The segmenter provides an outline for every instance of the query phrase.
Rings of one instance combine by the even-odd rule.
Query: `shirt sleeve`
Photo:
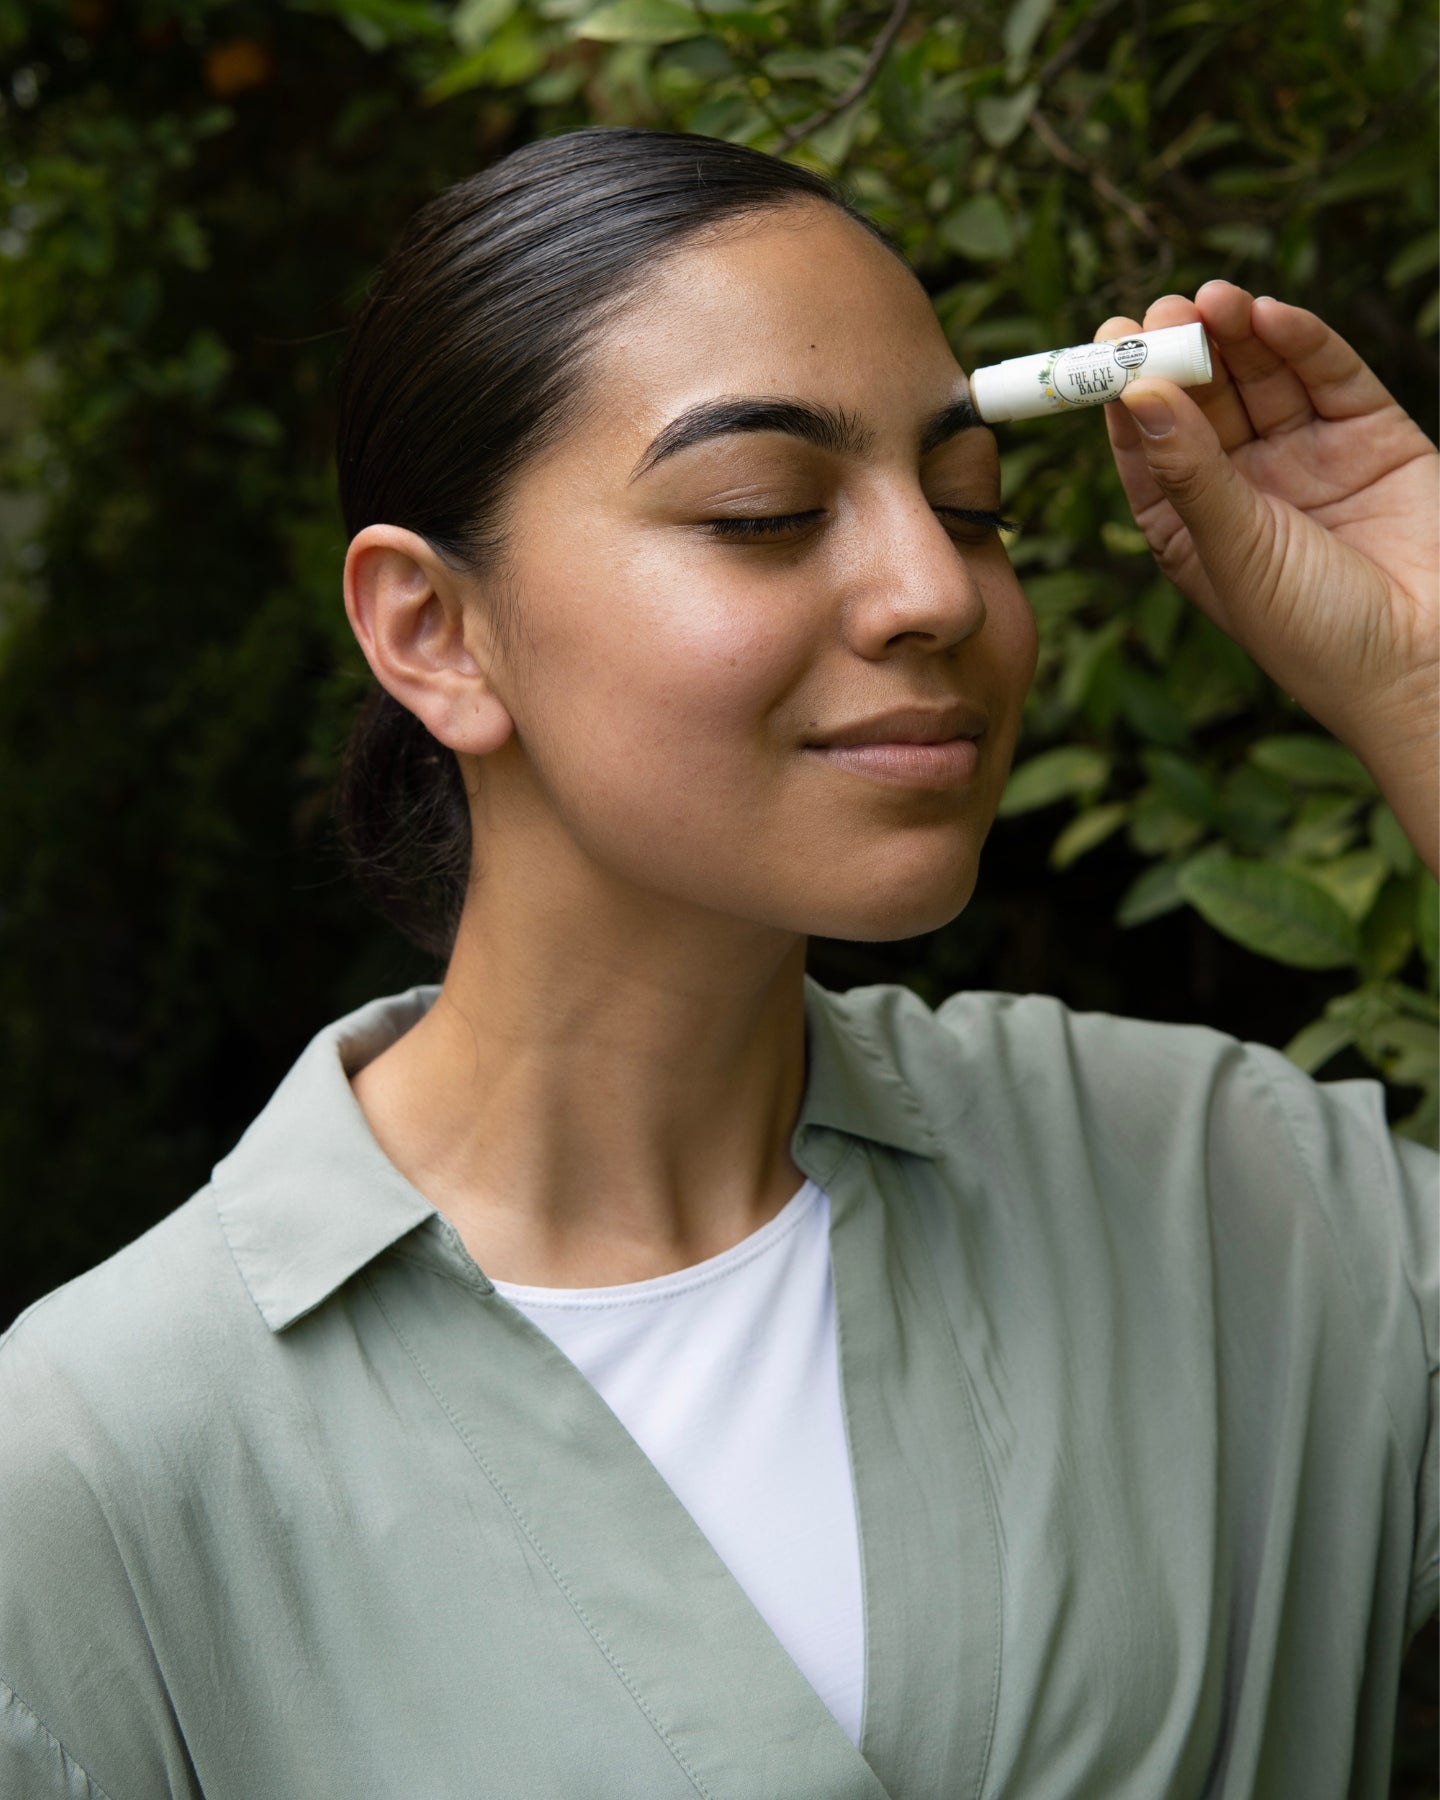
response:
[[[9,1800],[111,1800],[7,1683],[0,1681],[0,1792]]]
[[[1262,1065],[1331,1232],[1401,1444],[1413,1447],[1416,1529],[1405,1627],[1407,1642],[1438,1610],[1437,1556],[1440,1552],[1440,1444],[1436,1438],[1440,1405],[1440,1158],[1426,1147],[1391,1131],[1386,1120],[1383,1086],[1371,1079],[1316,1083],[1274,1050],[1250,1044],[1247,1049]]]
[[[1215,1228],[1216,1279],[1228,1284],[1230,1259],[1252,1254],[1244,1232],[1231,1228],[1251,1209],[1273,1223],[1283,1246],[1308,1232],[1317,1258],[1294,1266],[1303,1288],[1274,1294],[1276,1307],[1294,1305],[1310,1292],[1346,1314],[1333,1340],[1353,1347],[1355,1379],[1317,1419],[1335,1461],[1346,1462],[1353,1422],[1344,1409],[1361,1402],[1382,1418],[1406,1473],[1411,1498],[1408,1582],[1396,1624],[1406,1641],[1437,1612],[1437,1552],[1440,1548],[1437,1412],[1440,1408],[1440,1160],[1432,1149],[1394,1133],[1387,1120],[1385,1088],[1376,1078],[1318,1081],[1274,1048],[1205,1026],[1129,1019],[1099,1012],[1074,1012],[1053,996],[970,991],[947,998],[936,1011],[984,1076],[976,1088],[1015,1101],[1016,1129],[1068,1146],[1094,1161],[1119,1194],[1136,1194],[1136,1171],[1194,1195]],[[983,1135],[996,1127],[966,1115],[965,1130]],[[1231,1291],[1250,1291],[1249,1272]]]
[[[23,1313],[0,1341],[0,1684],[0,1793],[4,1798],[98,1796],[103,1800],[193,1800],[194,1789],[128,1563],[135,1552],[106,1483],[118,1421],[103,1416],[86,1397],[83,1380],[55,1340],[51,1295]]]

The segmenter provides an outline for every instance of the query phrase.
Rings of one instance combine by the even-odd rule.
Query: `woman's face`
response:
[[[523,475],[514,493],[515,603],[520,635],[510,655],[486,652],[492,683],[515,723],[511,739],[480,761],[477,842],[518,816],[558,837],[583,867],[630,892],[798,933],[878,942],[939,928],[967,904],[1013,751],[1037,648],[1034,621],[995,529],[949,513],[999,509],[999,469],[993,433],[973,425],[926,449],[923,428],[968,391],[926,295],[900,262],[836,209],[819,202],[730,229],[666,262],[654,291],[611,332],[593,380],[604,410]],[[848,427],[851,441],[813,441],[780,429],[730,430],[663,452],[680,416],[720,401],[780,403]],[[843,754],[825,741],[900,708],[941,716],[939,730],[983,730],[972,748],[906,753]],[[805,515],[767,536],[724,538],[711,522],[766,515]]]

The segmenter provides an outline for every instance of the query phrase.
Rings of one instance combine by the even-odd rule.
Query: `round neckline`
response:
[[[771,1219],[727,1249],[701,1261],[661,1275],[632,1282],[578,1288],[526,1285],[490,1278],[494,1289],[505,1298],[533,1305],[588,1307],[613,1306],[666,1298],[726,1276],[767,1251],[799,1225],[821,1193],[814,1180],[807,1178],[796,1192]]]

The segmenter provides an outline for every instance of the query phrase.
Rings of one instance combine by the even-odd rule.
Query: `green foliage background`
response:
[[[0,0],[0,1195],[9,1259],[0,1281],[0,1319],[140,1232],[200,1185],[318,1026],[365,1000],[441,973],[366,915],[344,877],[329,831],[329,783],[366,672],[339,601],[344,547],[330,456],[333,372],[345,325],[398,229],[422,199],[529,138],[593,123],[637,123],[724,136],[838,174],[911,258],[964,366],[1091,337],[1104,318],[1220,275],[1320,310],[1436,435],[1435,21],[1420,0],[1019,0],[1012,5],[773,0],[724,8],[693,0],[148,0]],[[1076,1006],[1201,1021],[1278,1044],[1322,1076],[1380,1075],[1397,1128],[1432,1144],[1438,1132],[1436,892],[1363,770],[1158,575],[1129,517],[1098,415],[1002,427],[1006,509],[1025,523],[1010,549],[1040,621],[1043,650],[1020,751],[972,906],[946,930],[897,946],[816,944],[812,964],[827,982],[905,979],[932,1000],[960,985],[1052,990]],[[1413,1649],[1394,1793],[1433,1795],[1434,1629]]]

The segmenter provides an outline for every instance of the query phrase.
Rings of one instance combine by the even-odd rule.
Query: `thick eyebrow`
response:
[[[648,473],[662,460],[711,438],[738,432],[778,432],[795,436],[833,454],[860,458],[873,446],[874,434],[858,417],[825,405],[782,398],[720,398],[693,406],[666,425],[646,449],[626,485]],[[953,401],[921,422],[920,449],[922,457],[957,435],[973,429],[989,430],[966,395]]]

